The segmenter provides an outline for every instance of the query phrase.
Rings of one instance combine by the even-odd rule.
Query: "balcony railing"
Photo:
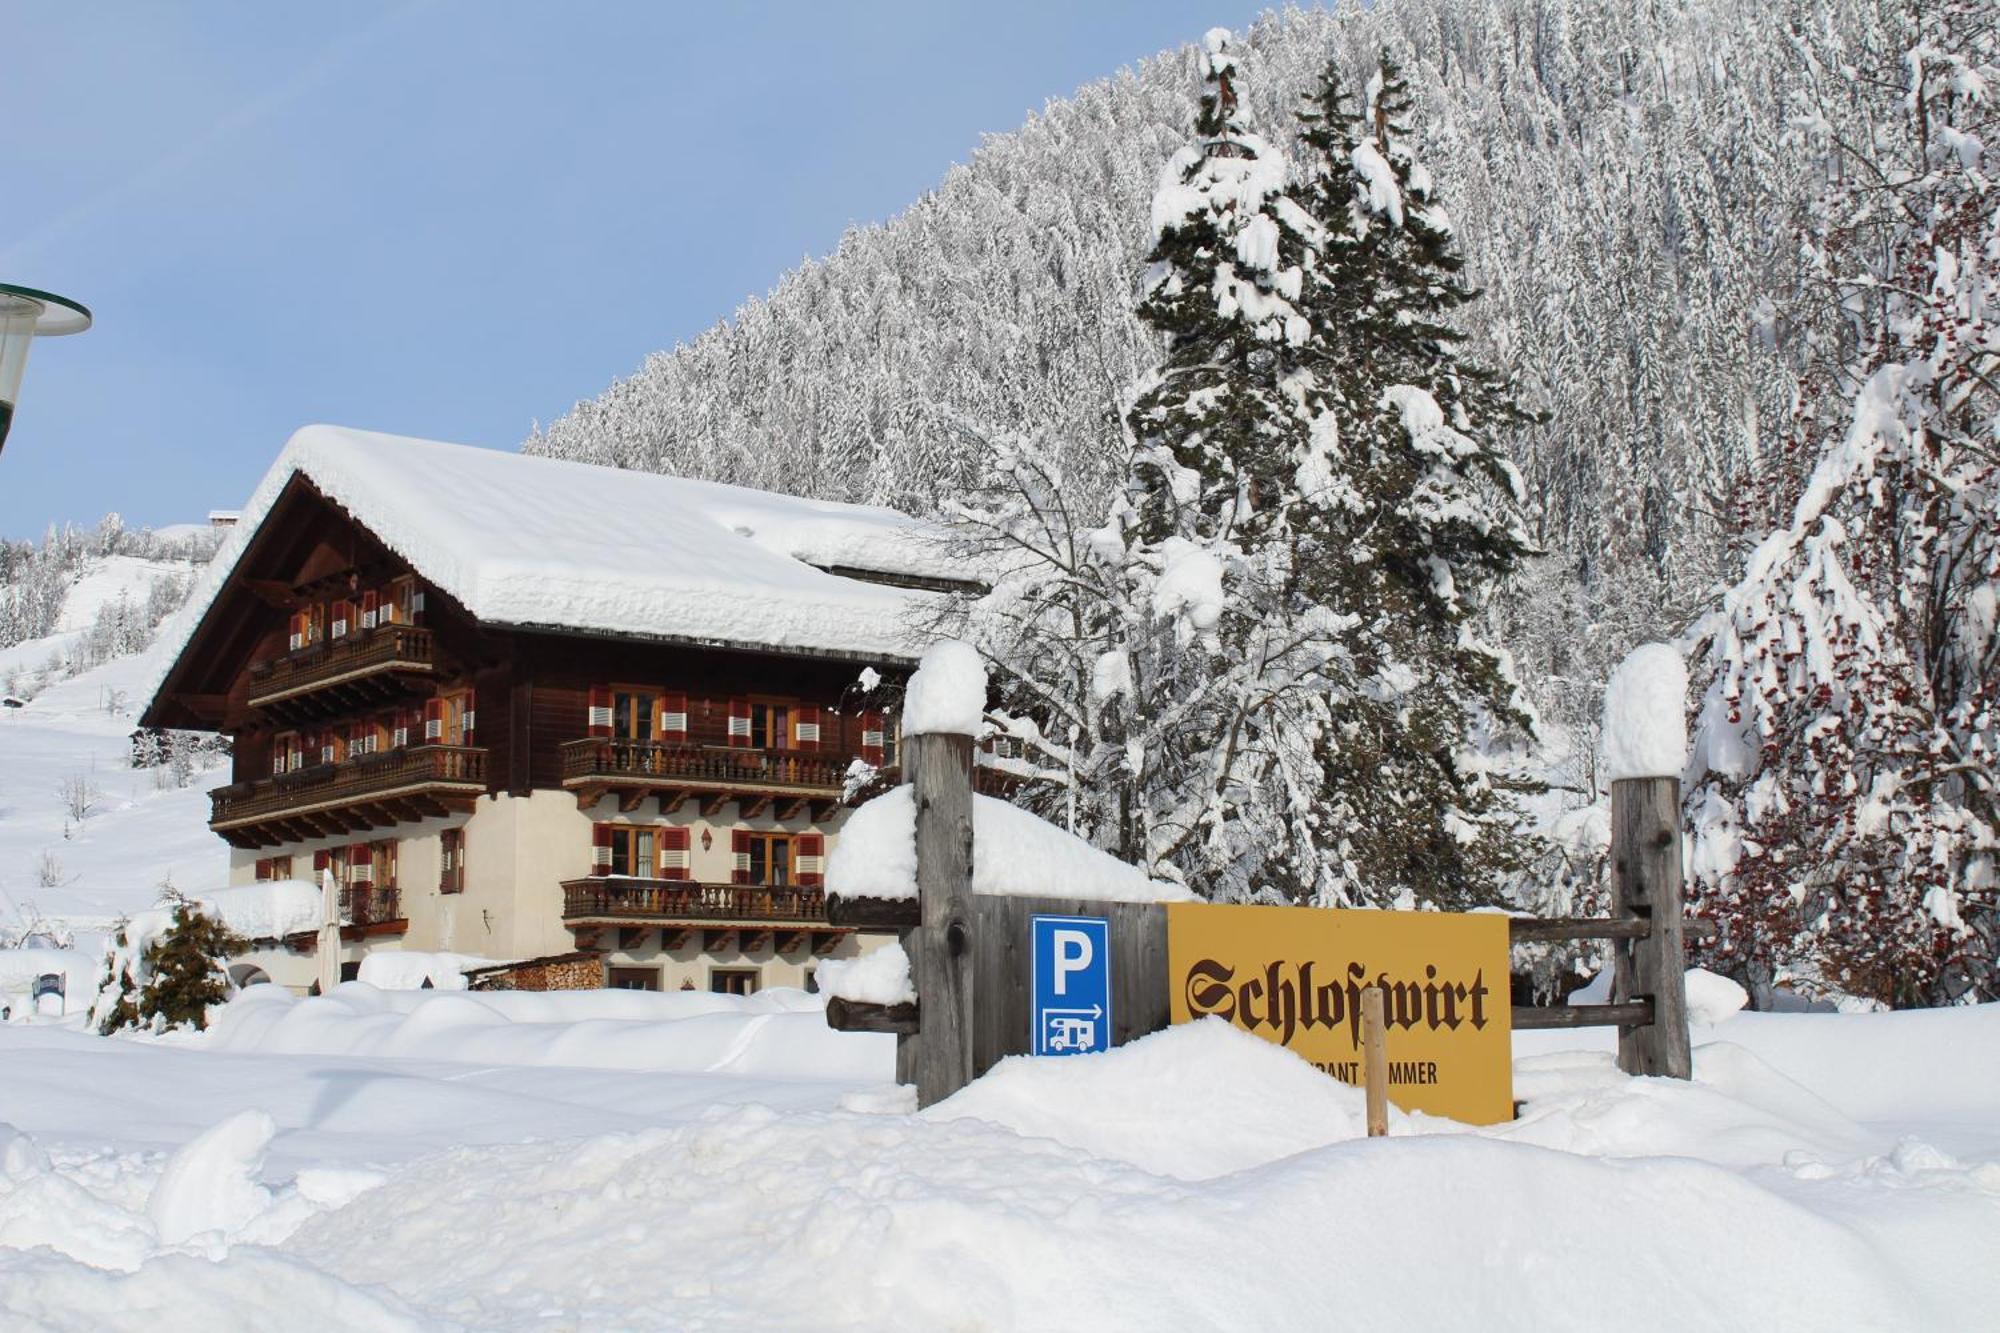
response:
[[[444,810],[435,808],[437,797],[467,798],[485,791],[485,749],[475,747],[427,745],[357,757],[338,764],[322,764],[260,780],[217,788],[211,795],[211,828],[222,833],[285,821],[300,821],[297,829],[263,828],[257,840],[243,845],[273,845],[293,839],[391,824]]]
[[[265,708],[312,692],[355,683],[397,672],[430,673],[435,668],[432,632],[414,625],[383,625],[319,642],[310,646],[251,666],[248,705]]]
[[[392,886],[352,886],[340,891],[339,902],[342,925],[361,927],[382,925],[401,920],[399,888]]]
[[[717,884],[617,877],[588,877],[564,882],[564,918],[568,921],[772,922],[826,924],[824,889],[814,887]]]
[[[565,786],[576,787],[594,784],[637,785],[699,789],[787,791],[838,796],[844,785],[850,757],[834,753],[707,746],[658,742],[593,738],[566,743],[562,748]]]

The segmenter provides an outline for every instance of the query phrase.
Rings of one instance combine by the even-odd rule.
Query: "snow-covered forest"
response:
[[[1590,906],[1604,871],[1595,721],[1608,669],[1637,642],[1665,637],[1696,653],[1704,704],[1689,806],[1703,910],[1730,923],[1714,958],[1767,1001],[1773,976],[1821,994],[1909,1004],[1995,994],[1994,589],[1992,207],[1984,171],[1996,34],[1989,7],[1860,1],[1607,6],[1555,0],[1400,0],[1392,5],[1267,16],[1230,49],[1243,106],[1298,199],[1319,153],[1299,112],[1331,58],[1358,95],[1387,58],[1407,86],[1404,152],[1423,171],[1421,212],[1455,247],[1476,300],[1431,314],[1458,326],[1457,354],[1499,376],[1509,409],[1480,425],[1523,478],[1522,547],[1475,616],[1539,725],[1526,764],[1502,743],[1509,708],[1495,691],[1446,730],[1485,748],[1500,784],[1532,790],[1536,826],[1482,866],[1486,897],[1542,911]],[[983,147],[901,217],[859,229],[693,343],[665,352],[526,442],[529,450],[968,518],[960,497],[1041,494],[1076,534],[1120,519],[1139,433],[1130,412],[1178,344],[1146,301],[1159,277],[1161,168],[1194,131],[1208,56],[1191,46],[1081,90]],[[1175,797],[1098,822],[1093,837],[1132,856],[1162,849],[1228,892],[1324,901],[1459,901],[1463,867],[1412,887],[1283,813],[1233,845]],[[1462,781],[1432,812],[1458,838],[1506,814],[1507,800],[1475,817]],[[1275,754],[1258,773],[1269,809],[1298,806],[1298,776]],[[1371,807],[1334,767],[1319,802],[1351,813]],[[1172,580],[1170,553],[1154,550],[1141,599]],[[1055,744],[1073,825],[1078,757]],[[1044,691],[1016,742],[1032,751],[1051,702]],[[1070,693],[1117,699],[1124,650],[1112,673]],[[1275,839],[1292,851],[1260,861],[1244,848]],[[1922,607],[1897,601],[1903,584],[1930,589]],[[1206,860],[1186,850],[1197,825],[1210,835]],[[970,511],[986,536],[1004,509]],[[1250,650],[1239,636],[1210,665]],[[1211,798],[1236,778],[1206,774]]]

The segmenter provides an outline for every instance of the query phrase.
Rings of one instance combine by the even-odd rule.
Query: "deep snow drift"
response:
[[[1623,1078],[1595,1035],[1530,1034],[1517,1045],[1522,1118],[1487,1130],[1399,1115],[1387,1140],[1365,1140],[1358,1094],[1281,1051],[1210,1020],[1097,1056],[1010,1061],[958,1097],[918,1115],[891,1085],[889,1040],[827,1031],[808,996],[386,994],[353,982],[323,1000],[246,992],[208,1036],[105,1040],[50,1025],[0,1027],[0,1141],[0,1309],[11,1323],[58,1328],[262,1328],[289,1309],[337,1327],[1320,1328],[1917,1328],[1982,1326],[2000,1296],[2000,1074],[1967,1056],[2000,1040],[2000,1008],[1875,1015],[1741,1015],[1700,1031],[1693,1083]]]

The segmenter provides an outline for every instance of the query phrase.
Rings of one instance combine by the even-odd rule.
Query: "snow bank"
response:
[[[1655,777],[1680,777],[1687,761],[1686,701],[1688,678],[1685,662],[1674,646],[1651,642],[1634,649],[1614,671],[1607,685],[1603,734],[1604,761],[1610,780]]]
[[[381,990],[419,990],[428,987],[438,990],[464,991],[467,986],[464,972],[493,965],[497,960],[478,956],[444,952],[400,951],[372,951],[362,959],[358,977],[360,981]]]
[[[233,886],[190,895],[192,900],[235,932],[251,940],[270,940],[319,929],[323,910],[323,893],[319,887],[305,880],[283,880]]]
[[[1192,900],[1194,895],[1183,887],[1149,879],[1145,873],[1038,817],[995,798],[974,794],[974,893],[1066,897],[1092,900],[1138,902]],[[853,812],[828,860],[828,891],[844,897],[907,899],[917,896],[913,789],[906,784],[867,802]]]
[[[983,718],[987,691],[987,672],[976,650],[959,640],[943,640],[926,649],[919,667],[907,685],[902,717],[902,733],[907,737],[926,734],[978,735]]]
[[[900,942],[891,942],[853,960],[829,959],[818,964],[816,976],[821,993],[829,998],[840,998],[851,1002],[886,1005],[914,1002],[916,998],[907,954]]]
[[[865,1080],[881,1077],[885,1050],[893,1050],[893,1037],[842,1033],[827,1028],[821,999],[778,987],[745,998],[694,992],[456,992],[436,990],[388,990],[349,981],[328,996],[299,998],[276,986],[251,987],[211,1013],[209,1030],[190,1042],[216,1052],[378,1057],[516,1066],[535,1066],[687,1073],[721,1072],[794,1078]]]
[[[1006,1127],[1024,1136],[1052,1140],[1093,1155],[1132,1163],[1160,1175],[1191,1181],[1213,1178],[1323,1145],[1366,1136],[1365,1103],[1362,1091],[1328,1077],[1291,1052],[1212,1017],[1156,1033],[1099,1054],[1053,1060],[1011,1056],[964,1090],[923,1113],[936,1120],[975,1119]],[[1392,1133],[1409,1119],[1392,1108]]]

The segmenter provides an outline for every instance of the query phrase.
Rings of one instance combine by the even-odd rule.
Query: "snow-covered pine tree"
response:
[[[1298,469],[1308,450],[1301,361],[1311,328],[1292,306],[1313,256],[1314,225],[1285,195],[1285,157],[1250,128],[1227,33],[1207,35],[1200,57],[1205,83],[1193,142],[1175,153],[1162,173],[1152,210],[1156,236],[1139,313],[1167,339],[1165,365],[1136,384],[1127,418],[1130,455],[1126,476],[1101,524],[1078,514],[1053,450],[1014,442],[993,453],[1001,483],[960,515],[1007,550],[1015,566],[973,614],[972,634],[1000,666],[1009,712],[999,722],[1021,739],[1047,783],[1023,791],[1021,799],[1105,846],[1219,899],[1318,900],[1329,878],[1315,830],[1320,778],[1312,743],[1329,722],[1329,673],[1337,669],[1337,618],[1297,597],[1292,534]]]
[[[1767,1001],[1774,974],[1807,989],[1904,1005],[2000,997],[1996,856],[2000,856],[2000,612],[2000,194],[1990,182],[2000,44],[1991,4],[1906,0],[1883,7],[1884,43],[1857,71],[1815,57],[1812,33],[1799,42],[1809,61],[1795,121],[1814,134],[1830,181],[1812,241],[1833,335],[1806,391],[1797,441],[1818,458],[1808,476],[1774,467],[1771,476],[1791,479],[1790,518],[1751,551],[1742,577],[1702,631],[1702,691],[1689,804],[1699,909],[1722,929],[1711,958]],[[1862,103],[1857,117],[1825,103],[1850,96]],[[1837,132],[1852,124],[1873,125],[1872,138]]]
[[[173,901],[170,926],[135,956],[129,923],[122,928],[108,952],[104,976],[93,1015],[102,1034],[143,1027],[205,1027],[207,1008],[227,1000],[232,988],[226,972],[227,960],[250,949],[250,942],[193,902]]]
[[[1317,813],[1322,837],[1338,841],[1341,898],[1378,903],[1409,899],[1452,907],[1493,900],[1528,848],[1518,811],[1485,754],[1508,729],[1526,728],[1529,719],[1507,656],[1478,637],[1492,591],[1532,549],[1522,523],[1522,482],[1496,443],[1496,432],[1527,420],[1500,378],[1460,354],[1450,316],[1476,298],[1430,176],[1412,149],[1409,92],[1386,51],[1366,84],[1362,115],[1353,112],[1332,61],[1301,116],[1308,171],[1293,193],[1324,239],[1324,258],[1308,268],[1297,306],[1312,324],[1301,382],[1309,385],[1311,456],[1298,477],[1296,596],[1347,618],[1341,641],[1353,686],[1332,703],[1336,725],[1318,739],[1327,796]]]

